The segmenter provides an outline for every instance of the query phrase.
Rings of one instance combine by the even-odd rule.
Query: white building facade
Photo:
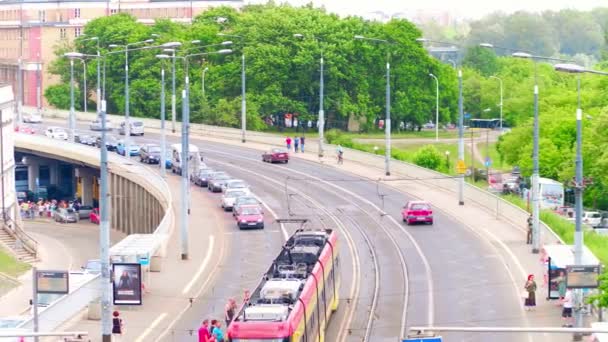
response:
[[[0,182],[0,213],[4,213],[5,216],[1,216],[0,219],[11,220],[15,221],[18,217],[17,215],[18,211],[15,187],[14,133],[15,135],[14,124],[15,117],[14,114],[14,96],[10,84],[0,84],[0,120],[2,124],[0,135],[0,163],[2,167]]]

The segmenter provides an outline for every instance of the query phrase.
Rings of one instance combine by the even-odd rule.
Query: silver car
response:
[[[223,187],[224,185],[227,181],[232,179],[228,174],[224,173],[216,173],[211,176],[208,181],[208,189],[212,192],[222,192]]]
[[[79,219],[89,219],[91,214],[93,210],[93,206],[83,205],[79,207],[78,213]]]
[[[56,222],[65,223],[74,223],[78,222],[79,218],[78,214],[74,209],[68,208],[59,208],[53,213],[53,217]]]
[[[101,131],[102,129],[102,120],[99,118],[97,118],[90,123],[90,129],[94,131]],[[106,131],[110,131],[113,129],[112,125],[110,121],[106,119]]]
[[[245,190],[245,189],[249,190],[249,186],[245,181],[238,179],[233,179],[226,182],[222,189],[223,192],[225,192],[229,189],[241,189]]]
[[[228,189],[223,195],[221,201],[221,206],[225,211],[229,211],[232,210],[237,198],[245,196],[247,196],[251,193],[246,189]]]

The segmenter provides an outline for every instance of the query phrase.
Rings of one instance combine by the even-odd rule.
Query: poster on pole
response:
[[[115,263],[112,265],[113,301],[113,305],[142,305],[141,278],[141,265],[138,263]]]
[[[36,289],[38,294],[69,294],[69,275],[68,271],[44,270],[36,270]]]
[[[590,289],[597,288],[599,285],[600,265],[566,265],[566,287],[573,289]]]

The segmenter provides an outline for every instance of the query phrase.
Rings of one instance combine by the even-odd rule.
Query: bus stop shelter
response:
[[[564,287],[567,273],[567,266],[571,266],[575,264],[574,255],[574,246],[572,245],[554,244],[556,245],[544,245],[541,250],[541,255],[546,264],[545,275],[548,279],[548,288],[547,299],[560,299],[559,291],[560,285]],[[601,264],[595,255],[585,246],[583,248],[582,265],[591,266],[598,266]]]

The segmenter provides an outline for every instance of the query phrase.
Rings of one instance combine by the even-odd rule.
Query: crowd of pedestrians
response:
[[[303,136],[297,137],[297,136],[292,139],[290,136],[287,136],[285,140],[287,150],[290,152],[292,151],[292,141],[293,143],[293,151],[296,153],[300,152],[303,153],[305,152],[305,137]]]
[[[66,208],[73,209],[77,211],[79,210],[80,204],[78,200],[74,201],[56,200],[44,200],[41,198],[37,201],[20,201],[19,203],[21,218],[26,219],[45,218],[43,217],[51,218],[53,212],[60,208]]]
[[[222,321],[214,319],[210,320],[205,318],[199,328],[198,333],[198,342],[226,342],[227,340],[222,329]],[[233,298],[229,298],[224,311],[225,316],[224,319],[226,327],[227,328],[235,317],[238,309],[236,300]],[[247,304],[250,298],[250,294],[248,290],[245,290],[242,303]]]

